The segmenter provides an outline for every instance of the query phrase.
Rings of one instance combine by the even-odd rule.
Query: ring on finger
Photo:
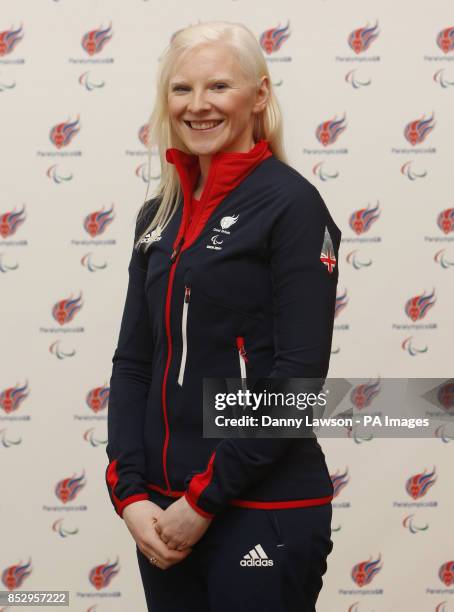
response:
[[[157,559],[153,556],[152,555],[149,559],[150,563],[153,565],[157,566]]]

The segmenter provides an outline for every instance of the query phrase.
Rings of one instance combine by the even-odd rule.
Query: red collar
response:
[[[268,140],[262,139],[255,144],[248,152],[219,152],[212,155],[208,176],[199,204],[190,225],[189,221],[191,210],[192,195],[200,172],[199,161],[197,155],[187,153],[177,148],[167,148],[166,153],[166,160],[170,163],[174,164],[179,176],[184,199],[182,221],[177,235],[173,245],[175,249],[184,235],[184,244],[180,250],[184,250],[192,244],[200,233],[217,205],[261,162],[272,155]]]

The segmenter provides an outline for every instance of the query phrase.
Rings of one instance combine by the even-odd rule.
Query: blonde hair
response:
[[[160,65],[157,76],[155,104],[148,123],[148,177],[150,173],[151,153],[153,145],[157,145],[161,167],[161,177],[154,198],[161,200],[151,222],[138,237],[135,246],[138,247],[141,240],[159,225],[162,232],[177,209],[182,195],[179,178],[175,166],[166,161],[166,150],[172,146],[191,154],[171,128],[167,100],[169,81],[174,67],[181,56],[199,45],[210,43],[223,43],[231,47],[246,77],[259,86],[261,77],[267,76],[269,83],[269,97],[265,109],[259,114],[255,114],[253,130],[254,142],[264,139],[268,140],[273,156],[288,164],[284,150],[283,141],[282,118],[279,104],[274,92],[267,64],[259,44],[252,32],[243,24],[224,21],[210,21],[192,25],[178,31],[174,34],[160,59]],[[141,220],[148,210],[148,196],[149,178],[144,203],[138,213],[137,221]],[[144,251],[151,243],[144,242]]]

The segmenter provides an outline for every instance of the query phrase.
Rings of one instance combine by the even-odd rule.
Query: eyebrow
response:
[[[214,78],[207,79],[207,83],[218,82],[220,81],[228,83],[234,83],[233,79],[226,77],[212,77]],[[169,85],[171,86],[180,85],[185,85],[188,83],[183,79],[175,79],[177,80],[172,80]]]

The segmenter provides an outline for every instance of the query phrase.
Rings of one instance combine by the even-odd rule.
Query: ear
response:
[[[252,112],[254,113],[258,113],[262,112],[265,108],[269,98],[269,81],[267,76],[262,76],[260,85],[256,91],[256,101],[253,107]]]

